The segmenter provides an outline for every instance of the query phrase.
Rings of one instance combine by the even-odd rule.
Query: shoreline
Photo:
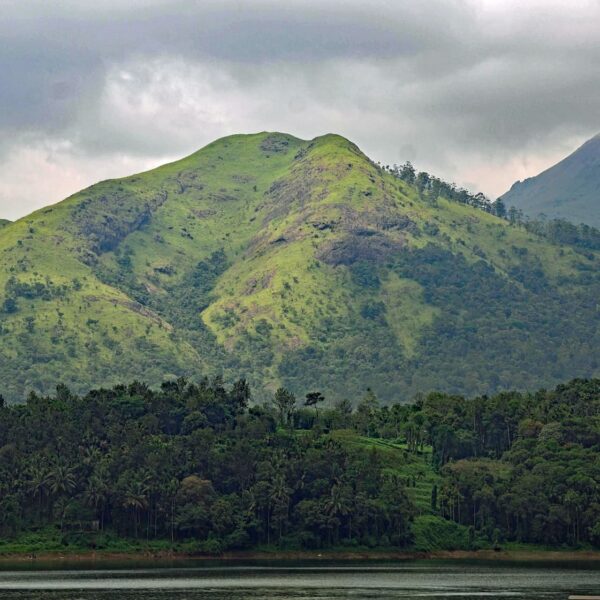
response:
[[[456,550],[454,551],[433,551],[429,552],[403,551],[394,552],[386,551],[328,552],[306,551],[254,552],[228,552],[218,555],[198,554],[182,552],[157,552],[147,551],[125,552],[98,551],[66,553],[58,552],[5,554],[0,556],[0,566],[4,563],[53,563],[86,562],[90,563],[135,562],[163,563],[167,561],[178,562],[182,561],[236,563],[256,561],[262,562],[313,561],[317,562],[358,561],[469,560],[494,561],[537,562],[600,562],[600,551],[584,550],[488,550],[468,551]]]

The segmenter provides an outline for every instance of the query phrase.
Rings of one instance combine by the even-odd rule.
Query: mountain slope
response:
[[[600,134],[589,140],[570,155],[552,167],[536,176],[514,184],[501,198],[509,206],[514,206],[523,210],[526,214],[535,217],[542,213],[551,218],[562,218],[578,224],[583,223],[600,228]]]
[[[331,400],[360,395],[370,386],[384,399],[400,399],[435,388],[472,394],[502,388],[548,385],[560,379],[598,374],[598,292],[597,255],[554,245],[485,212],[441,199],[428,198],[371,162],[352,142],[331,134],[307,142],[285,134],[265,133],[225,137],[182,160],[136,176],[102,182],[3,228],[0,233],[0,385],[5,396],[18,400],[30,389],[46,391],[61,380],[77,390],[137,378],[157,383],[169,376],[222,375],[229,380],[242,375],[270,390],[283,383],[299,393],[321,388]]]

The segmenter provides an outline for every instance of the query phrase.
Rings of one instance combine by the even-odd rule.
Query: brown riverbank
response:
[[[551,562],[578,561],[600,561],[600,551],[586,551],[504,550],[480,550],[476,551],[395,552],[379,551],[331,552],[304,551],[258,552],[232,552],[219,555],[203,555],[174,552],[87,552],[71,553],[51,552],[35,554],[12,554],[0,555],[0,563],[42,562],[87,562],[85,563],[133,562],[163,563],[173,561],[199,561],[232,562],[257,561],[265,562],[290,561],[317,561],[325,563],[339,561],[393,561],[422,560],[471,560],[494,561]]]

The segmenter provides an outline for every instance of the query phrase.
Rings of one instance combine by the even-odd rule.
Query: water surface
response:
[[[130,563],[119,568],[110,567],[94,568],[57,566],[42,569],[36,564],[12,568],[8,566],[0,568],[0,599],[5,600],[140,600],[191,600],[332,599],[342,598],[384,600],[393,598],[434,600],[438,599],[469,600],[501,598],[519,600],[566,599],[569,594],[591,595],[600,593],[600,565],[579,563],[543,565],[442,561],[408,561],[391,563],[311,564],[305,563],[226,565],[183,564],[160,567],[134,567]]]

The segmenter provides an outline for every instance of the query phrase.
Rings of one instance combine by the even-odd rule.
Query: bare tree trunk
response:
[[[171,542],[173,545],[174,541],[174,506],[175,504],[174,497],[171,502]]]

